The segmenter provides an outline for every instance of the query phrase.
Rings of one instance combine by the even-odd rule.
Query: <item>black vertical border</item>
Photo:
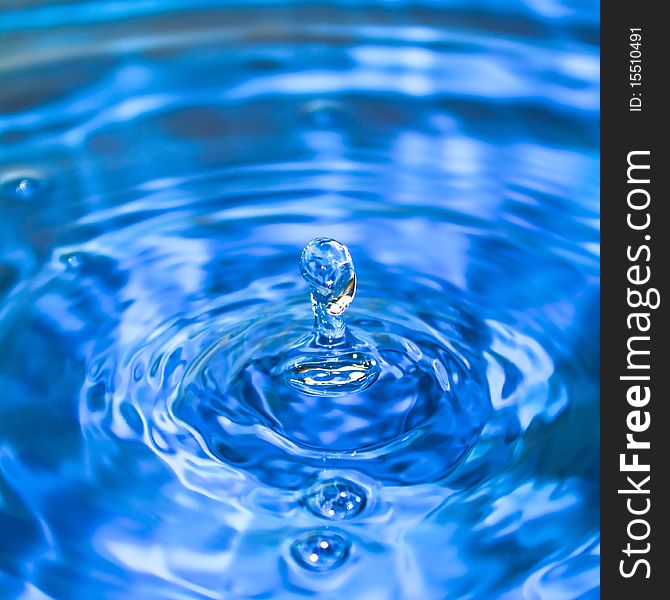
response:
[[[663,16],[665,5],[648,0],[633,2],[601,2],[601,394],[601,597],[606,600],[622,598],[637,600],[656,600],[670,597],[670,544],[667,514],[670,510],[670,421],[668,415],[670,372],[670,340],[665,314],[670,298],[666,283],[670,262],[670,222],[666,217],[670,195],[668,187],[670,168],[667,146],[670,133],[670,71],[665,64],[670,57],[670,28]],[[642,454],[651,461],[651,509],[645,516],[651,527],[649,553],[641,556],[651,564],[651,578],[645,578],[646,569],[640,568],[635,576],[626,579],[620,572],[620,561],[627,558],[623,551],[630,540],[627,531],[628,523],[636,517],[628,512],[625,496],[617,492],[626,486],[626,474],[619,472],[619,454],[625,451],[629,406],[625,396],[630,383],[618,379],[626,373],[627,339],[630,334],[626,320],[632,310],[627,303],[627,245],[639,246],[645,234],[650,235],[651,260],[651,285],[661,292],[661,306],[651,313],[651,400],[648,406],[652,418],[646,439],[651,440],[651,449]],[[628,153],[637,150],[650,150],[651,184],[644,187],[651,193],[651,226],[644,232],[633,232],[627,225],[627,195],[631,188],[627,181]],[[642,85],[638,91],[630,86],[630,28],[641,28]],[[637,113],[629,111],[629,101],[635,91],[641,94],[643,109]]]

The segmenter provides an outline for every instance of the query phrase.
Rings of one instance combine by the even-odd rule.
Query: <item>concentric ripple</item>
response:
[[[597,5],[567,2],[466,5],[402,4],[273,6],[270,19],[256,6],[172,0],[161,5],[89,3],[26,9],[4,14],[0,81],[0,527],[0,598],[296,598],[311,595],[384,599],[437,598],[596,597],[598,584],[598,129]],[[300,250],[314,237],[345,242],[355,262],[356,300],[351,303],[350,272],[333,300],[343,299],[348,329],[372,364],[344,352],[335,367],[304,351],[313,329],[309,290],[299,271]],[[364,370],[366,383],[338,394],[314,393],[289,376],[296,365],[310,372],[310,385],[347,368]]]

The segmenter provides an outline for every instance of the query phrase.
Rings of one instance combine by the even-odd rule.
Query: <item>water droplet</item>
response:
[[[80,269],[84,262],[85,258],[83,254],[79,252],[73,252],[63,255],[61,258],[61,260],[64,264],[67,270],[75,271]]]
[[[302,253],[300,263],[301,274],[310,287],[312,304],[315,320],[312,337],[305,349],[309,351],[292,362],[287,369],[287,383],[302,392],[314,395],[338,395],[352,393],[365,389],[377,379],[380,370],[377,359],[365,351],[363,344],[347,331],[342,315],[354,299],[356,290],[356,276],[353,261],[346,246],[330,238],[316,238],[307,244]]]
[[[351,519],[360,513],[366,505],[367,497],[365,489],[358,485],[345,479],[337,478],[320,482],[308,491],[304,499],[304,503],[310,511],[317,516],[330,520],[342,520]]]
[[[128,273],[120,269],[118,263],[114,258],[100,254],[77,250],[61,254],[58,259],[63,266],[64,264],[65,271],[75,276],[89,278],[102,288],[108,290],[117,290],[124,286],[129,276]]]
[[[24,201],[30,200],[42,194],[46,189],[47,185],[46,180],[33,176],[24,175],[24,176],[13,177],[5,181],[2,186],[3,195]]]
[[[29,179],[24,179],[20,180],[16,187],[16,191],[19,193],[24,194],[29,193],[32,187],[32,185]]]
[[[344,322],[340,317],[348,307],[354,298],[356,290],[356,277],[353,261],[346,246],[330,238],[316,238],[307,244],[302,253],[300,263],[301,274],[310,286],[314,311],[319,331],[329,338],[339,338],[344,333]]]
[[[351,543],[343,534],[328,530],[307,533],[295,540],[291,546],[291,554],[297,564],[306,569],[314,571],[328,571],[339,567],[348,559]]]

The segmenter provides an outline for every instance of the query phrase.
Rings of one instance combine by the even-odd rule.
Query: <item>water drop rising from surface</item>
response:
[[[300,291],[288,296],[281,288],[262,305],[252,304],[237,312],[235,323],[228,323],[227,310],[212,316],[219,328],[203,322],[190,358],[181,356],[187,371],[179,382],[157,367],[159,380],[171,380],[180,387],[170,408],[181,421],[203,436],[203,447],[220,463],[236,466],[279,488],[308,490],[325,464],[336,473],[355,472],[380,483],[406,484],[435,481],[450,473],[477,440],[490,412],[490,395],[485,376],[486,363],[477,346],[477,339],[469,338],[467,347],[460,342],[469,332],[463,315],[453,307],[456,297],[422,288],[410,305],[404,302],[387,302],[406,282],[395,282],[401,287],[389,289],[390,274],[374,267],[366,270],[370,294],[356,302],[355,314],[338,340],[321,334],[318,310],[312,330],[305,335],[305,297]],[[353,296],[355,271],[347,248],[337,242],[320,238],[308,245],[302,267],[317,302],[327,314],[328,304],[341,298],[343,293]],[[437,330],[419,317],[419,302],[431,307],[437,302],[448,309]],[[286,252],[286,269],[295,271],[295,252]],[[448,386],[436,376],[436,360],[448,378]]]
[[[302,9],[280,2],[270,8],[177,0],[149,13],[134,2],[91,19],[91,3],[59,3],[43,11],[38,0],[3,20],[3,87],[0,104],[0,405],[2,525],[0,597],[103,598],[123,594],[132,598],[398,598],[405,595],[438,598],[593,597],[599,583],[598,188],[598,4],[552,2],[553,14],[534,3],[491,2],[475,13],[462,3],[371,4],[327,3]],[[335,241],[311,247],[336,274],[322,304],[326,334],[314,339],[307,288],[297,266],[305,242],[325,233],[347,243],[349,258]],[[307,492],[338,478],[365,489],[365,505],[355,517],[330,486],[322,489],[320,507],[348,517],[337,521],[309,511]],[[360,349],[377,362],[380,374],[363,390],[356,368]],[[303,389],[288,383],[287,368],[300,356],[309,379]],[[84,41],[72,22],[92,24]],[[338,320],[347,326],[340,337],[327,329]],[[341,535],[343,552],[322,537]]]
[[[315,331],[332,344],[344,334],[345,326],[344,322],[340,317],[354,299],[356,288],[356,276],[353,262],[347,247],[331,238],[316,238],[308,243],[301,253],[300,270],[303,277],[310,287],[315,319]]]
[[[311,395],[340,395],[354,393],[366,389],[378,378],[380,371],[377,359],[365,349],[364,344],[347,331],[342,315],[353,301],[356,291],[356,275],[352,258],[346,246],[330,238],[316,238],[308,243],[301,254],[300,265],[301,274],[310,287],[312,304],[315,320],[311,339],[304,346],[305,352],[291,362],[286,370],[286,381],[290,387]]]
[[[295,540],[291,546],[291,555],[298,565],[308,570],[322,572],[333,570],[341,566],[347,559],[350,553],[351,543],[343,534],[328,530],[306,533]]]

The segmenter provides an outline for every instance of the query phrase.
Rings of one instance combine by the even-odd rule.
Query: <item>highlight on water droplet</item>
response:
[[[340,395],[361,391],[373,383],[379,375],[380,370],[377,358],[369,352],[365,345],[348,332],[342,316],[355,297],[357,282],[353,260],[346,246],[335,240],[322,237],[310,241],[302,252],[300,260],[300,272],[310,288],[311,300],[315,319],[311,338],[305,346],[305,353],[292,362],[285,371],[288,385],[305,393],[315,395]]]
[[[306,492],[303,501],[308,510],[317,516],[330,520],[346,520],[354,518],[364,509],[367,503],[367,494],[364,488],[353,482],[343,478],[333,478],[318,483]]]
[[[295,562],[303,568],[311,571],[324,572],[338,568],[346,561],[350,553],[351,543],[343,533],[325,529],[321,531],[309,532],[299,537],[292,543],[290,551]]]

